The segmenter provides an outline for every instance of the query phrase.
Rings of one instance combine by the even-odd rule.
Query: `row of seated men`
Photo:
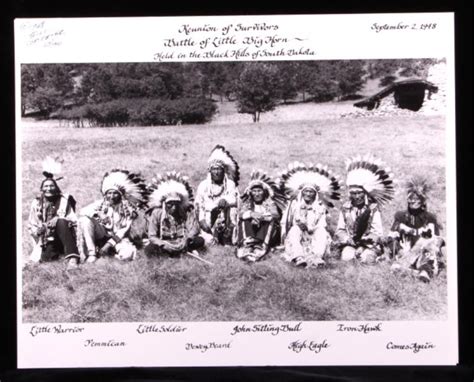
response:
[[[240,176],[238,163],[223,146],[218,145],[212,151],[208,161],[208,175],[198,186],[195,197],[187,177],[175,172],[159,175],[147,185],[140,175],[124,170],[112,170],[104,175],[101,189],[103,198],[81,209],[77,217],[74,198],[60,190],[56,176],[60,168],[59,163],[48,157],[43,163],[44,179],[41,184],[41,194],[33,200],[30,212],[29,229],[35,243],[31,257],[32,261],[50,261],[65,255],[69,269],[76,269],[81,261],[93,264],[99,257],[112,255],[121,260],[135,259],[138,244],[145,242],[144,253],[149,256],[190,254],[202,261],[200,250],[210,245],[235,245],[237,257],[250,263],[264,259],[273,248],[283,249],[281,257],[298,267],[323,267],[331,251],[335,249],[345,261],[354,260],[372,264],[387,258],[393,261],[392,269],[408,269],[425,282],[437,274],[444,261],[444,240],[440,237],[439,226],[435,215],[427,211],[427,198],[430,187],[428,180],[418,177],[411,179],[407,185],[407,210],[396,212],[389,235],[384,237],[380,210],[394,195],[393,176],[377,159],[369,155],[350,159],[346,162],[348,200],[341,205],[334,236],[328,232],[328,212],[341,197],[341,181],[325,166],[294,162],[274,180],[261,170],[253,171],[249,183],[241,194],[238,189]]]

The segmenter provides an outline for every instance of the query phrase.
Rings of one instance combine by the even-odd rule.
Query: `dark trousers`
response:
[[[277,234],[278,236],[278,228],[274,221],[268,222],[262,222],[259,226],[251,224],[251,219],[246,220],[241,220],[239,230],[239,243],[243,243],[246,238],[250,237],[255,240],[255,244],[265,244],[270,247],[272,247],[279,244]]]
[[[195,236],[195,237],[187,239],[187,243],[186,248],[182,252],[196,250],[204,247],[205,243],[204,239],[200,236]],[[165,250],[161,247],[157,245],[151,243],[145,247],[144,251],[146,255],[151,257],[153,256],[157,256],[165,254],[176,254],[174,253],[170,253]]]
[[[41,256],[41,261],[47,262],[48,261],[52,261],[58,259],[61,254],[64,254],[68,258],[75,257],[79,258],[75,235],[73,227],[70,226],[70,222],[65,219],[58,219],[52,235],[46,237]]]

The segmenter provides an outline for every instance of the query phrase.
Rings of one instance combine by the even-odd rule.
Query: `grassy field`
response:
[[[212,267],[188,257],[149,260],[142,256],[132,263],[120,263],[110,259],[101,259],[97,265],[84,265],[75,273],[66,273],[63,262],[36,265],[26,264],[23,270],[23,321],[31,322],[161,321],[168,320],[216,321],[237,320],[433,320],[446,318],[447,303],[445,271],[429,284],[423,284],[409,275],[392,275],[387,263],[370,266],[343,263],[333,257],[326,269],[306,270],[291,268],[275,252],[261,263],[248,265],[236,259],[230,249],[212,248],[203,256],[214,263]],[[46,155],[57,154],[64,158],[63,170],[66,178],[60,182],[62,189],[74,195],[80,208],[100,197],[100,184],[103,173],[117,166],[142,173],[145,177],[171,170],[179,170],[189,176],[194,188],[206,176],[206,161],[210,151],[216,144],[222,144],[234,155],[241,167],[241,191],[246,186],[252,168],[260,168],[273,175],[284,169],[289,162],[298,160],[326,163],[339,175],[344,176],[344,160],[349,156],[371,152],[382,158],[392,169],[399,185],[414,173],[429,175],[436,187],[428,206],[445,226],[445,118],[440,116],[425,116],[414,113],[411,117],[403,116],[384,118],[285,120],[274,120],[257,124],[247,123],[167,127],[82,129],[54,127],[49,123],[29,123],[22,127],[23,140],[22,147],[23,160],[22,221],[26,222],[32,196],[37,193],[41,177],[41,161]],[[405,195],[400,186],[394,201],[382,211],[383,223],[387,232],[395,210],[405,208]],[[24,224],[23,231],[23,259],[25,264],[32,246]],[[333,230],[338,211],[333,209],[330,215],[330,225]]]

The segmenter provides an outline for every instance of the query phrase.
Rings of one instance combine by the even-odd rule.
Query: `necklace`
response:
[[[212,183],[211,182],[210,189],[210,196],[214,198],[220,196],[224,191],[224,184],[220,185],[219,185]]]

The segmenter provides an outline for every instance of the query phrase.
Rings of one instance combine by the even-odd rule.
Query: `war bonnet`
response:
[[[149,208],[159,207],[163,207],[164,203],[171,201],[178,201],[184,209],[188,208],[193,202],[193,191],[188,181],[188,177],[173,171],[174,172],[169,172],[164,175],[157,174],[152,180],[150,187]]]
[[[286,197],[276,182],[263,171],[261,170],[253,170],[251,174],[251,178],[249,183],[247,187],[242,195],[242,201],[246,201],[249,199],[251,190],[255,187],[260,187],[266,191],[268,195],[282,211],[286,205]]]
[[[124,198],[137,207],[144,207],[148,201],[148,190],[142,177],[138,174],[130,172],[126,170],[118,169],[114,169],[104,175],[101,188],[102,194],[105,195],[110,190],[117,190],[122,196]]]
[[[219,166],[222,167],[229,178],[234,181],[234,182],[237,187],[240,177],[239,166],[237,162],[230,153],[226,150],[224,146],[216,145],[212,151],[208,159],[208,170],[215,166]]]
[[[359,156],[346,160],[347,177],[346,182],[347,187],[361,187],[379,206],[393,199],[394,194],[393,175],[389,168],[384,168],[382,161],[369,154],[363,157]]]
[[[319,199],[329,207],[334,207],[332,201],[340,199],[340,185],[337,176],[332,173],[327,167],[320,164],[315,165],[311,164],[307,165],[300,162],[294,162],[289,164],[288,169],[281,174],[281,187],[283,191],[289,199],[297,197],[302,190],[306,188],[310,188],[317,192]]]

